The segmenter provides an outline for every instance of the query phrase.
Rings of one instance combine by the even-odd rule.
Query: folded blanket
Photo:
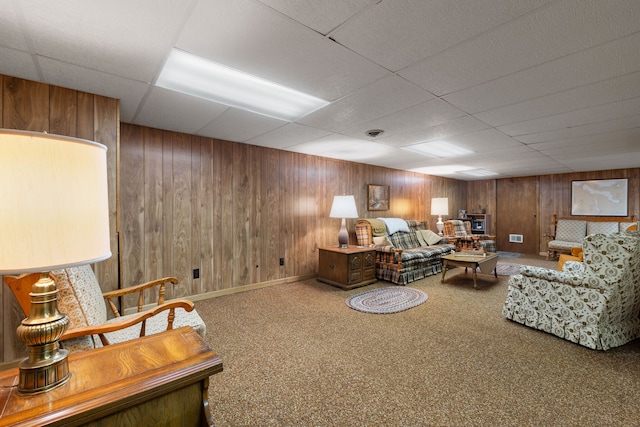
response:
[[[386,233],[386,226],[384,222],[377,219],[369,218],[371,219],[367,219],[371,227],[372,235],[373,236],[384,236]]]
[[[377,218],[384,222],[386,226],[388,234],[391,235],[399,231],[410,232],[410,230],[406,221],[400,218]]]

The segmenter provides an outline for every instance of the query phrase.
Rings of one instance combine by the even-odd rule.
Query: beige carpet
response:
[[[312,280],[261,289],[198,302],[195,306],[207,323],[207,340],[223,361],[225,371],[211,378],[210,401],[214,422],[219,426],[585,426],[638,426],[640,421],[640,340],[606,352],[594,351],[504,319],[501,315],[508,277],[479,276],[479,290],[473,290],[469,275],[459,269],[448,273],[444,284],[435,276],[408,285],[425,291],[430,296],[426,303],[401,313],[382,315],[362,313],[348,308],[345,303],[346,297],[366,290],[389,285],[386,281],[347,292]],[[545,266],[556,265],[537,257],[504,259],[504,261]]]

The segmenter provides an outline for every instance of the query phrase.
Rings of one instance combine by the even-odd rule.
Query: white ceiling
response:
[[[456,169],[481,169],[498,173],[493,178],[640,167],[640,0],[249,0],[0,0],[0,73],[121,99],[121,121],[158,128],[400,169],[459,165]],[[330,101],[328,106],[291,123],[168,91],[153,85],[173,47],[190,52]],[[431,158],[400,148],[433,140],[444,140],[474,152],[455,158]],[[455,173],[426,172],[465,180],[488,179]],[[368,129],[382,129],[386,132],[373,139],[365,134]]]

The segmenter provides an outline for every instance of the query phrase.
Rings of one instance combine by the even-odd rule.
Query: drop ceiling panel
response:
[[[278,128],[287,123],[285,121],[252,113],[234,108],[230,108],[222,114],[218,116],[212,121],[197,132],[198,135],[224,140],[240,142],[245,142],[257,136]]]
[[[449,102],[470,113],[476,113],[516,103],[580,86],[589,84],[635,72],[640,71],[640,49],[636,49],[640,41],[640,33],[626,37],[549,62],[479,85],[453,93],[444,97]]]
[[[356,16],[330,35],[341,44],[392,71],[396,71],[493,28],[546,3],[544,0],[535,1],[520,0],[507,2],[492,0],[481,2],[473,2],[462,0],[434,0],[427,2],[423,0],[384,1]]]
[[[361,162],[367,162],[373,159],[380,158],[394,152],[393,148],[381,144],[338,135],[332,135],[315,140],[296,145],[289,148],[290,151],[319,156],[345,160]]]
[[[250,144],[280,149],[284,149],[301,143],[310,141],[324,137],[329,135],[329,132],[295,123],[290,123],[255,137],[246,141]]]
[[[612,102],[640,96],[640,72],[635,72],[626,75],[579,87],[495,109],[475,114],[476,117],[494,126],[501,126],[549,116],[587,108]]]
[[[559,130],[622,118],[627,117],[635,112],[640,111],[640,97],[630,99],[597,106],[593,107],[552,116],[499,127],[499,130],[509,135],[515,136]]]
[[[0,47],[0,73],[10,76],[18,76],[25,79],[37,81],[39,80],[38,70],[32,56],[26,52],[15,50],[8,48]]]
[[[348,127],[392,114],[425,102],[434,96],[401,78],[394,75],[388,75],[340,99],[326,107],[310,114],[299,120],[300,123],[321,129],[339,132]]]
[[[371,129],[381,129],[386,132],[375,140],[390,144],[400,143],[406,144],[424,141],[431,134],[429,130],[434,126],[465,117],[465,113],[445,102],[439,99],[433,99],[428,101],[368,122],[350,127],[341,133],[355,137],[365,137],[364,131]]]
[[[566,154],[567,153],[575,157],[577,153],[583,154],[587,150],[604,150],[615,149],[615,147],[625,147],[627,148],[640,147],[640,127],[636,127],[619,131],[588,135],[574,138],[531,144],[527,146],[551,156]]]
[[[43,0],[20,2],[35,50],[38,55],[54,58],[67,63],[145,82],[151,83],[163,62],[166,54],[190,9],[182,2],[173,2],[165,1],[159,6],[156,0],[117,0],[90,2],[76,1],[66,5]]]
[[[463,116],[440,122],[442,123],[431,125],[425,125],[415,124],[410,127],[400,127],[394,128],[387,135],[386,131],[382,138],[377,139],[386,144],[398,146],[408,146],[423,142],[450,138],[455,136],[488,128],[487,125],[470,116]]]
[[[261,2],[322,34],[327,34],[342,23],[348,20],[363,9],[379,2],[379,0],[348,0],[334,1],[300,0],[293,1],[287,0],[258,0]]]
[[[224,0],[200,1],[178,41],[177,47],[223,64],[327,100],[335,100],[385,75],[387,71],[312,30],[286,17],[263,4],[250,0],[238,0],[231,2]]]
[[[120,99],[120,118],[122,122],[131,123],[140,103],[150,86],[144,83],[89,69],[40,57],[39,62],[45,81],[50,84],[114,98]]]
[[[23,18],[23,14],[20,11],[20,3],[13,1],[4,1],[0,3],[0,46],[19,50],[28,51],[28,45],[25,39],[23,31],[20,24]]]
[[[589,0],[590,7],[585,7],[587,2],[583,0],[574,0],[554,3],[513,20],[491,31],[487,32],[424,60],[401,71],[401,75],[437,95],[444,95],[501,77],[604,43],[640,30],[640,16],[628,12],[634,0],[613,1]],[[618,25],[611,25],[611,20],[615,20]]]
[[[230,107],[194,97],[184,95],[158,87],[153,87],[141,107],[139,112],[134,119],[134,123],[157,128],[169,128],[178,132],[193,134],[227,110]]]
[[[515,138],[527,144],[551,141],[558,141],[585,136],[594,135],[599,138],[604,139],[606,133],[638,127],[640,120],[640,115],[637,115],[609,121],[591,123],[581,126],[551,131],[519,136]]]
[[[623,156],[612,154],[598,155],[590,157],[575,157],[570,159],[566,159],[564,162],[571,170],[580,171],[586,171],[631,168],[638,168],[638,159],[640,159],[640,150],[636,150],[634,151],[626,152]]]
[[[525,147],[523,143],[495,129],[484,129],[484,130],[453,136],[447,139],[447,141],[461,147],[469,149],[479,153],[500,150],[504,150],[512,148],[523,148]]]

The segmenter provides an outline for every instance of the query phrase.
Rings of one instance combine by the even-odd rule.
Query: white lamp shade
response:
[[[432,198],[431,205],[431,214],[434,215],[448,215],[448,198]]]
[[[100,261],[111,257],[109,231],[106,147],[94,142],[74,138],[30,132],[0,130],[0,273],[17,273],[46,271]]]
[[[358,218],[358,214],[354,196],[352,195],[344,195],[342,196],[334,196],[332,207],[329,216],[332,218]]]

